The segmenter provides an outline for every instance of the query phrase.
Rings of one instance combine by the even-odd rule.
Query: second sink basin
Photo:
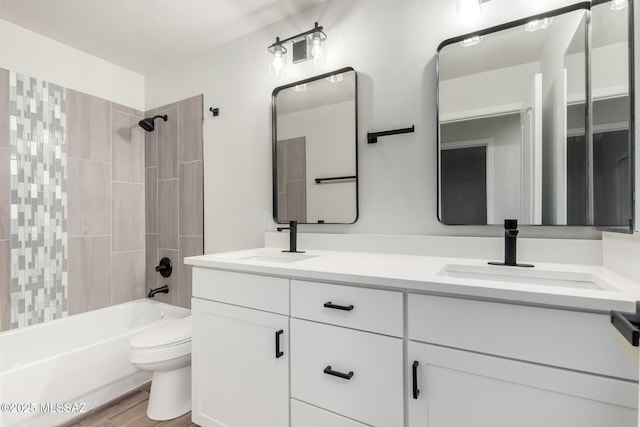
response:
[[[490,266],[454,264],[448,264],[437,274],[441,276],[461,278],[497,282],[505,282],[548,286],[581,289],[598,290],[617,291],[619,290],[599,277],[589,273],[545,270],[539,270],[535,268],[525,268],[504,266]]]

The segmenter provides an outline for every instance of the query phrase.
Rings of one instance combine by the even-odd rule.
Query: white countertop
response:
[[[536,273],[541,271],[558,272],[558,276],[568,273],[583,273],[604,282],[609,289],[582,289],[570,287],[474,279],[464,277],[450,277],[442,274],[442,270],[451,265],[478,268],[487,266],[486,260],[407,255],[397,255],[355,252],[319,251],[309,250],[302,254],[283,253],[279,248],[259,248],[247,250],[190,257],[184,259],[185,264],[194,266],[255,274],[289,277],[293,279],[319,281],[332,283],[365,285],[373,287],[505,301],[528,304],[604,312],[611,310],[635,312],[636,301],[640,300],[640,284],[601,266],[543,263],[535,263]],[[494,267],[500,269],[518,274],[521,269],[517,267]]]

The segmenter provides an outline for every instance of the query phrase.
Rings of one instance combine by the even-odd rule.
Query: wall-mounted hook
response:
[[[219,116],[219,108],[216,108],[210,107],[209,110],[212,114],[215,117]]]

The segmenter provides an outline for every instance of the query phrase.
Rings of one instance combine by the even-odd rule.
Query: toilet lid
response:
[[[161,347],[178,344],[191,340],[191,335],[192,331],[191,324],[191,316],[187,316],[182,318],[169,320],[158,325],[154,326],[135,335],[130,342],[131,346],[137,348],[148,348]]]

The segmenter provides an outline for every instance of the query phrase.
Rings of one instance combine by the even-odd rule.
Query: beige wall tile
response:
[[[157,173],[157,167],[152,167],[150,168],[146,168],[145,172],[145,227],[146,233],[158,234],[157,215],[158,206],[157,201],[158,190]]]
[[[145,217],[145,192],[144,185],[114,182],[112,194],[112,216],[113,214],[112,225],[113,251],[118,252],[139,250],[144,251],[145,243],[145,229],[144,225]]]
[[[203,236],[203,199],[204,195],[203,184],[203,162],[201,161],[180,164],[180,185],[179,192],[180,214],[180,235]]]
[[[68,155],[71,157],[108,162],[111,161],[111,130],[110,125],[111,115],[110,102],[100,98],[66,88],[66,116],[67,124],[66,128],[68,147]]]
[[[0,148],[10,148],[9,112],[9,71],[4,69],[0,68]]]
[[[157,132],[157,137],[158,173],[159,179],[170,179],[178,177],[178,139],[177,131],[178,127],[177,120],[177,108],[172,108],[167,110],[158,109],[158,115],[168,115],[168,119],[165,123],[162,119],[156,119],[156,123],[155,132]]]
[[[112,303],[117,304],[143,298],[146,296],[145,287],[145,250],[130,252],[117,252],[112,254]]]
[[[145,167],[152,167],[158,165],[157,154],[157,137],[158,133],[154,131],[150,132],[144,131],[145,137]],[[154,117],[156,114],[156,110],[151,110],[146,112],[144,116],[147,117]]]
[[[192,267],[188,265],[185,265],[183,261],[185,257],[194,256],[203,254],[203,237],[187,237],[181,236],[180,239],[179,264],[177,268],[180,276],[179,281],[180,290],[179,295],[178,305],[188,308],[191,308],[192,284]]]
[[[155,268],[158,264],[160,259],[158,256],[158,234],[146,234],[145,238],[146,242],[145,247],[145,254],[146,263],[145,261],[146,271],[145,276],[146,288],[148,292],[148,289],[156,287],[156,275],[160,275],[155,270]]]
[[[0,331],[8,330],[10,328],[11,316],[11,299],[10,282],[11,274],[10,267],[11,261],[10,256],[10,240],[0,240]]]
[[[11,190],[10,187],[10,149],[0,148],[0,239],[9,239],[11,234],[10,225]]]
[[[111,302],[111,240],[109,236],[103,237],[69,237],[68,242],[68,278],[69,282],[68,295],[68,310],[71,315],[110,306]]]
[[[111,234],[111,207],[112,203],[111,196],[111,168],[109,163],[85,160],[74,158],[68,158],[68,181],[68,230],[69,236],[102,236]]]
[[[144,176],[145,168],[144,163],[145,159],[145,132],[138,124],[138,118],[118,111],[113,108],[112,115],[112,153],[113,181],[124,182],[144,183]]]
[[[136,122],[142,119],[144,114],[142,111],[131,108],[118,103],[112,102],[112,107],[113,109],[118,111],[129,115],[134,116],[137,118]]]
[[[166,284],[169,286],[169,294],[157,294],[153,299],[173,305],[178,305],[180,289],[179,278],[180,278],[179,261],[179,250],[158,249],[158,261],[164,257],[167,257],[171,260],[173,268],[172,274],[167,278],[162,277],[159,273],[154,272],[156,281],[154,288],[162,286]]]
[[[178,159],[179,163],[204,159],[203,158],[203,96],[200,95],[178,102],[178,128],[179,144],[178,142],[179,155]]]
[[[158,222],[159,248],[164,249],[178,249],[179,221],[179,179],[172,179],[170,180],[162,180],[158,181]]]

